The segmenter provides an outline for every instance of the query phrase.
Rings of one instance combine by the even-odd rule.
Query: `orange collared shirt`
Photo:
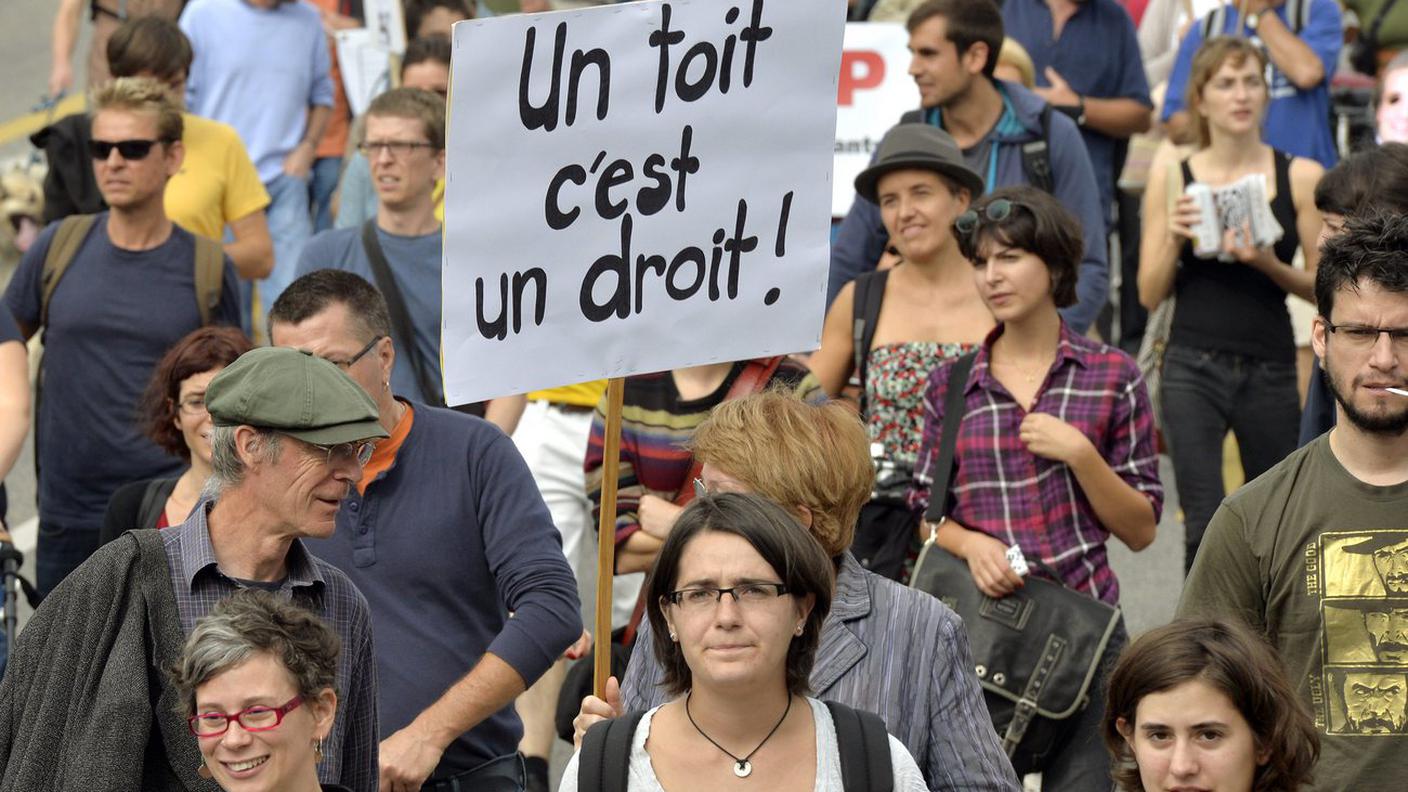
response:
[[[377,443],[371,459],[363,468],[363,475],[357,486],[359,494],[364,496],[368,486],[379,475],[391,467],[401,446],[408,435],[414,421],[414,409],[409,403],[401,402],[406,409],[389,437]]]

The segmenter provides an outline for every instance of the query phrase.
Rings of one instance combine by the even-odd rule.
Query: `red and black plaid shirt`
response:
[[[1031,454],[1019,439],[1019,427],[1028,412],[992,374],[989,365],[992,344],[1004,330],[1000,324],[981,346],[966,385],[965,413],[957,439],[950,520],[1020,547],[1028,559],[1040,558],[1059,574],[1065,584],[1114,605],[1118,603],[1118,582],[1108,563],[1105,543],[1109,537],[1068,465]],[[1149,498],[1158,519],[1163,500],[1154,437],[1153,416],[1147,391],[1135,361],[1124,352],[1077,335],[1063,322],[1056,357],[1038,390],[1033,411],[1049,414],[1070,424],[1090,438],[1106,463],[1126,482]],[[951,361],[940,365],[931,373],[925,397],[925,425],[910,503],[918,510],[926,509],[940,437]]]

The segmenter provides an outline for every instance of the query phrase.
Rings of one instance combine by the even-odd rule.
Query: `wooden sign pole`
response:
[[[615,537],[622,409],[624,392],[624,381],[621,377],[608,380],[601,487],[596,598],[594,632],[594,696],[604,700],[606,683],[610,673]]]

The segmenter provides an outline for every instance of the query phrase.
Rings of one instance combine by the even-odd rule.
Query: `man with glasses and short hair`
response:
[[[246,352],[211,381],[204,400],[212,421],[212,473],[202,505],[178,528],[130,531],[101,548],[43,603],[17,641],[0,692],[0,757],[7,789],[208,789],[198,772],[202,757],[178,709],[178,692],[162,671],[178,659],[185,637],[218,602],[241,589],[263,589],[307,607],[335,629],[344,648],[337,665],[338,714],[322,749],[319,780],[358,792],[378,790],[376,682],[370,617],[366,601],[345,574],[306,551],[302,540],[331,536],[342,501],[372,455],[372,441],[385,437],[374,401],[336,366],[298,350],[265,347]]]
[[[377,663],[381,725],[380,768],[384,789],[471,790],[517,792],[525,787],[525,764],[516,750],[523,730],[512,702],[582,635],[576,582],[538,488],[512,441],[484,420],[403,397],[395,383],[395,363],[401,348],[393,341],[386,303],[370,283],[350,271],[323,269],[298,278],[269,310],[269,336],[274,344],[306,350],[340,365],[375,401],[389,439],[379,445],[337,518],[338,530],[331,538],[309,544],[312,552],[345,572],[368,598],[378,637]]]
[[[1400,683],[1405,665],[1398,651],[1376,652],[1372,660],[1363,657],[1365,623],[1346,615],[1346,607],[1381,614],[1393,610],[1402,594],[1388,550],[1408,542],[1408,399],[1400,391],[1408,386],[1408,216],[1373,213],[1348,220],[1342,233],[1324,243],[1314,286],[1318,312],[1312,328],[1312,342],[1336,405],[1336,425],[1224,501],[1212,519],[1184,589],[1178,614],[1241,617],[1271,638],[1315,715],[1323,748],[1316,778],[1333,780],[1334,788],[1370,792],[1400,788],[1405,766],[1403,738],[1366,740],[1339,703],[1345,661],[1360,652],[1350,671],[1373,675],[1391,674]],[[1386,624],[1376,624],[1381,632],[1371,642],[1397,645]]]
[[[430,92],[412,88],[397,88],[377,96],[367,112],[365,136],[359,148],[368,161],[379,201],[376,216],[359,227],[334,229],[317,234],[304,249],[297,268],[299,276],[324,268],[347,270],[377,284],[389,302],[398,298],[413,338],[396,338],[397,358],[390,376],[394,391],[410,400],[443,406],[443,386],[440,368],[441,278],[442,239],[440,222],[435,215],[434,187],[445,171],[445,108],[443,100]],[[395,294],[383,280],[394,280]]]
[[[196,281],[201,240],[172,223],[164,208],[165,187],[183,165],[182,116],[163,86],[149,79],[122,77],[95,92],[90,152],[97,183],[110,211],[51,224],[28,251],[5,292],[5,302],[26,340],[42,327],[46,353],[41,367],[44,384],[36,421],[39,517],[37,585],[46,594],[96,549],[108,499],[120,486],[134,481],[178,474],[183,464],[144,437],[133,418],[144,383],[168,348],[205,323],[238,324],[239,300],[232,263],[223,253],[218,305],[208,306]],[[61,258],[69,264],[55,276]]]

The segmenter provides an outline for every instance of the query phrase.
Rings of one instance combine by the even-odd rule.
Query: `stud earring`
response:
[[[669,636],[672,641],[677,641],[677,635],[674,631],[670,631]]]

